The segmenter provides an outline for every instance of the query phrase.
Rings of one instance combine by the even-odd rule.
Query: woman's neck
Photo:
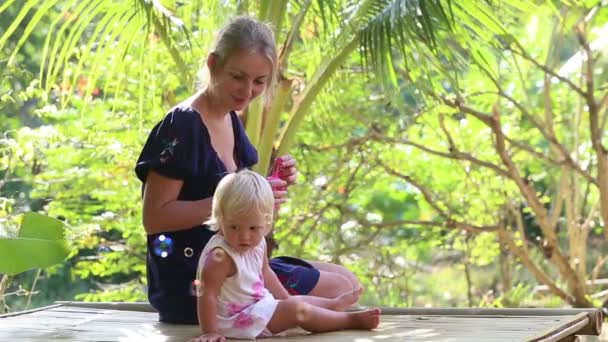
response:
[[[213,120],[220,120],[224,119],[226,115],[230,112],[230,110],[221,105],[219,101],[207,88],[196,94],[191,104],[194,109],[198,111],[200,115],[208,119]]]

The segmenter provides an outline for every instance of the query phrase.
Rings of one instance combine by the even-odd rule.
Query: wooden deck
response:
[[[373,331],[349,331],[280,338],[292,342],[315,341],[342,341],[365,342],[400,341],[442,341],[449,342],[474,341],[576,341],[576,335],[599,335],[603,316],[600,310],[560,309],[396,309],[388,308],[383,310],[380,327]],[[157,321],[157,315],[147,303],[87,303],[64,302],[51,306],[29,311],[0,315],[0,341],[187,341],[198,335],[198,326],[164,324]]]

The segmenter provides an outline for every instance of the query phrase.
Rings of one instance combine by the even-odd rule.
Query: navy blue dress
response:
[[[137,176],[142,182],[142,192],[149,169],[167,177],[182,180],[183,185],[177,200],[194,201],[212,197],[219,182],[227,173],[225,166],[213,148],[208,131],[199,114],[191,106],[173,108],[152,130],[138,159],[135,169]],[[151,304],[159,313],[159,321],[175,323],[198,324],[194,283],[199,256],[206,244],[214,233],[204,224],[192,228],[173,232],[151,234],[147,235],[147,263],[148,297]],[[307,294],[317,284],[320,272],[304,261],[288,257],[281,257],[270,260],[270,265],[290,294]],[[249,168],[258,162],[257,152],[250,142],[236,113],[230,112],[235,139],[234,160],[238,169]]]

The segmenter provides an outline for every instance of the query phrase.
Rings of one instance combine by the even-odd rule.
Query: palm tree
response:
[[[492,15],[492,4],[481,0],[457,3],[447,0],[392,0],[338,1],[306,0],[293,2],[265,0],[252,4],[246,0],[239,1],[233,6],[214,1],[193,1],[187,4],[176,1],[142,0],[117,2],[107,0],[27,1],[23,3],[10,0],[0,6],[0,16],[11,7],[20,7],[7,30],[0,38],[0,50],[11,49],[8,64],[14,63],[18,52],[26,43],[32,33],[43,20],[51,21],[43,48],[38,82],[47,92],[57,88],[74,86],[86,75],[88,93],[103,72],[108,85],[125,68],[120,62],[108,73],[99,68],[107,58],[124,58],[136,39],[153,36],[164,44],[185,84],[193,85],[192,65],[196,59],[191,52],[199,43],[191,38],[193,30],[200,30],[203,15],[208,26],[219,26],[225,18],[217,13],[228,11],[237,14],[256,12],[258,18],[273,24],[280,49],[280,80],[269,104],[254,102],[245,113],[247,131],[253,143],[258,147],[260,159],[257,170],[262,172],[268,168],[272,155],[285,153],[292,147],[299,127],[318,94],[357,49],[365,61],[366,71],[376,71],[381,78],[395,82],[394,65],[404,63],[422,49],[436,52],[446,36],[457,34],[500,33],[502,29]],[[316,39],[324,46],[328,46],[311,76],[306,79],[291,77],[289,69],[290,57],[298,45],[297,40]],[[306,38],[302,38],[303,25],[320,30]],[[70,99],[68,95],[61,98],[64,105]]]
[[[491,39],[502,30],[493,14],[492,5],[484,0],[454,2],[449,0],[404,0],[324,1],[300,0],[296,1],[270,0],[235,2],[200,0],[190,2],[149,0],[116,1],[102,0],[75,0],[21,1],[9,0],[0,5],[0,20],[10,20],[0,38],[0,59],[6,54],[8,64],[17,64],[20,50],[32,51],[31,37],[40,38],[40,31],[45,32],[44,45],[32,47],[41,54],[37,86],[62,106],[71,106],[75,101],[72,89],[77,88],[84,94],[93,94],[99,85],[103,96],[121,97],[127,93],[139,95],[138,112],[129,114],[138,121],[150,109],[158,111],[158,92],[150,92],[151,88],[167,88],[164,100],[170,104],[175,101],[173,92],[190,93],[194,85],[194,71],[206,53],[204,48],[214,36],[214,31],[233,14],[250,14],[273,24],[280,54],[279,65],[280,72],[274,95],[266,104],[257,99],[244,113],[247,133],[259,152],[258,172],[265,173],[273,156],[283,154],[292,148],[306,116],[314,112],[313,103],[338,73],[355,64],[352,60],[360,56],[368,77],[386,80],[386,93],[392,91],[391,85],[398,82],[396,70],[411,69],[411,74],[425,74],[433,71],[431,66],[424,70],[424,56],[430,54],[446,54],[448,50],[443,48],[451,35],[464,35],[476,39]],[[133,203],[125,201],[119,214],[122,218],[120,230],[140,229]],[[67,195],[54,201],[86,206],[82,201],[88,187],[81,187],[76,192],[56,191]],[[131,275],[120,280],[131,279],[119,294],[121,300],[141,283],[143,276]],[[84,269],[81,274],[89,274],[88,269],[100,269],[87,263],[101,263],[102,268],[113,261],[110,257],[96,261],[81,261],[73,269]],[[92,210],[74,209],[72,221],[86,225]],[[158,59],[168,57],[174,65],[171,69],[151,72],[155,65],[163,64]],[[164,85],[156,78],[180,78],[182,86]],[[117,207],[97,198],[92,207]],[[126,264],[142,264],[139,259],[120,256]],[[104,277],[123,272],[122,268],[113,268]],[[77,100],[86,103],[88,96],[83,96]],[[94,168],[87,164],[89,173],[95,173]],[[102,298],[92,295],[85,300]]]

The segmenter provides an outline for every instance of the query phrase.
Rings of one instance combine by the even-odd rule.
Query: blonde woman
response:
[[[258,161],[257,152],[250,142],[236,113],[246,108],[251,101],[265,92],[275,77],[277,54],[272,32],[266,24],[247,17],[237,17],[221,30],[213,50],[206,60],[210,82],[190,98],[170,110],[162,121],[153,128],[138,159],[135,171],[142,183],[143,209],[143,223],[147,236],[148,301],[159,311],[159,321],[175,323],[197,324],[196,301],[193,291],[197,262],[203,247],[215,233],[202,223],[209,219],[212,197],[219,181],[228,174],[253,166]],[[291,294],[310,294],[331,298],[359,287],[356,277],[342,266],[315,262],[308,262],[294,258],[281,257],[270,260],[270,266]],[[295,159],[283,155],[280,179],[271,179],[276,203],[284,202],[286,194],[285,186],[294,182],[296,177]]]

